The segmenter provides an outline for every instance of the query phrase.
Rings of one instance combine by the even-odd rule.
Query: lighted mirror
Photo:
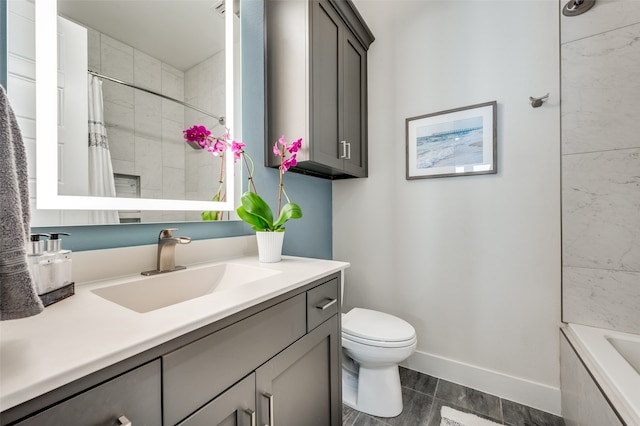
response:
[[[234,165],[233,155],[226,155],[224,162],[205,150],[192,148],[184,139],[183,131],[195,125],[205,125],[214,137],[221,137],[229,128],[233,139],[241,140],[238,108],[239,56],[239,11],[233,0],[157,0],[153,1],[87,0],[35,0],[36,84],[36,180],[37,208],[33,226],[146,222],[200,221],[202,211],[232,211],[240,192],[240,167]],[[39,212],[64,211],[71,220],[58,223],[37,220]],[[106,137],[109,148],[101,141]]]

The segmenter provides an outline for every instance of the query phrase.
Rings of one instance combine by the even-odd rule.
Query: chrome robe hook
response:
[[[541,106],[549,97],[549,93],[548,93],[542,97],[537,98],[531,97],[529,97],[529,99],[533,108],[537,108]]]
[[[571,0],[563,7],[562,14],[569,17],[579,15],[587,11],[592,8],[596,0]]]

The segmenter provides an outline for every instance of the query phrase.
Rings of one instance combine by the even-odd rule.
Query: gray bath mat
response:
[[[443,406],[441,410],[441,426],[490,426],[499,425],[499,424],[472,414],[459,411],[447,406]]]

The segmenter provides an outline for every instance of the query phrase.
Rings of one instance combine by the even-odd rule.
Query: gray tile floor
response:
[[[441,407],[445,405],[458,410],[472,413],[500,424],[515,426],[565,426],[562,418],[507,400],[440,379],[400,367],[400,375],[403,395],[404,409],[400,415],[394,418],[380,418],[361,413],[343,405],[343,426],[440,426],[440,415]]]

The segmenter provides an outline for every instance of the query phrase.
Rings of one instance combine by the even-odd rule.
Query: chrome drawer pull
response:
[[[324,311],[333,305],[337,303],[337,299],[331,299],[323,305],[319,306],[316,306],[316,308]]]
[[[132,426],[132,423],[124,415],[118,418],[119,424],[121,426]]]
[[[245,409],[245,412],[250,416],[251,422],[251,426],[256,426],[256,414],[254,410],[250,409]]]
[[[340,141],[341,149],[342,147],[342,152],[339,156],[340,159],[343,159],[347,158],[347,142],[345,141]]]
[[[274,426],[274,397],[271,393],[266,392],[262,394],[269,400],[269,425],[264,425],[267,426]]]
[[[350,160],[351,158],[351,143],[346,143],[347,151],[345,156],[344,157],[345,159]]]

